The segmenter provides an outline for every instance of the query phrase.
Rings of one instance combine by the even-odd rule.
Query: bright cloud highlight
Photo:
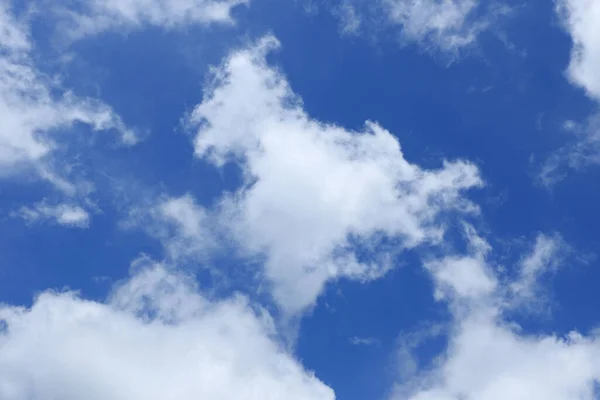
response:
[[[210,301],[199,292],[192,278],[170,272],[164,267],[142,259],[133,264],[134,275],[118,287],[106,303],[85,300],[73,293],[46,292],[39,295],[30,309],[7,306],[0,307],[0,320],[5,326],[0,332],[0,396],[3,400],[52,399],[76,400],[83,398],[88,400],[243,399],[312,399],[334,400],[333,391],[304,369],[278,344],[269,315],[265,311],[253,309],[243,297]]]
[[[367,280],[382,276],[390,266],[384,255],[372,261],[360,261],[352,241],[375,246],[380,235],[398,239],[399,247],[411,248],[425,242],[435,242],[441,239],[444,229],[443,217],[448,211],[477,213],[477,207],[462,196],[465,190],[483,185],[477,167],[465,161],[447,161],[437,170],[424,170],[406,160],[395,137],[375,122],[367,122],[363,132],[352,132],[338,126],[321,123],[310,118],[304,111],[300,100],[292,91],[284,76],[265,62],[265,55],[279,44],[273,37],[266,37],[255,46],[235,52],[214,72],[214,80],[202,103],[195,108],[189,119],[189,125],[198,129],[195,145],[196,155],[219,167],[228,162],[237,162],[243,170],[246,183],[232,196],[224,198],[218,211],[218,225],[226,227],[242,247],[251,253],[266,255],[265,275],[272,282],[274,297],[285,310],[294,313],[312,305],[327,281],[340,277]]]

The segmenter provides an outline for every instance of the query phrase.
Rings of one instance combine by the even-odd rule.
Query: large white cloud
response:
[[[292,91],[284,76],[265,62],[266,53],[279,45],[274,37],[265,37],[256,45],[233,53],[214,72],[214,80],[206,90],[204,100],[193,111],[189,119],[190,125],[198,129],[195,145],[196,155],[218,166],[236,161],[243,170],[245,184],[234,195],[224,198],[218,210],[219,225],[226,227],[249,254],[266,255],[265,274],[272,283],[275,298],[286,311],[297,312],[312,304],[328,280],[343,276],[364,280],[381,276],[390,266],[386,255],[362,262],[354,247],[357,242],[365,247],[369,258],[378,252],[368,252],[369,247],[375,247],[382,236],[393,238],[400,244],[395,248],[410,248],[427,241],[434,242],[440,239],[444,230],[442,215],[447,211],[477,212],[477,207],[463,198],[462,191],[482,184],[476,166],[464,161],[444,162],[438,170],[423,169],[405,159],[397,139],[377,123],[367,122],[364,131],[355,132],[311,119],[304,111],[300,100]]]
[[[524,296],[518,304],[522,306],[524,301],[537,301],[530,296],[534,279],[546,270],[557,268],[556,259],[563,259],[560,249],[566,246],[557,235],[538,235],[529,255],[524,256],[518,265],[515,281],[507,282],[497,276],[500,269],[488,264],[484,254],[491,248],[477,236],[470,234],[468,238],[471,250],[461,258],[462,263],[455,262],[458,258],[453,256],[440,260],[448,269],[430,269],[439,291],[450,294],[442,298],[449,302],[454,318],[449,329],[449,341],[447,349],[433,364],[398,384],[390,399],[431,400],[499,400],[503,399],[526,400],[592,400],[597,398],[597,385],[600,381],[600,338],[595,333],[587,337],[575,331],[563,336],[549,334],[528,334],[518,325],[506,317],[507,311],[514,310],[514,296]],[[469,268],[463,266],[468,262]],[[443,279],[449,276],[453,279]]]
[[[232,8],[241,4],[247,4],[249,0],[103,0],[76,0],[67,9],[56,4],[52,6],[61,18],[62,23],[66,23],[67,33],[74,39],[110,30],[127,30],[147,26],[155,26],[170,29],[190,24],[233,23],[231,15]]]
[[[0,306],[0,398],[4,400],[130,400],[267,399],[330,400],[335,398],[333,391],[304,369],[276,342],[272,322],[266,312],[252,309],[243,297],[211,302],[198,291],[192,278],[169,273],[164,267],[141,260],[134,265],[135,273],[131,279],[119,286],[106,304],[85,300],[72,293],[45,292],[39,295],[30,309]]]

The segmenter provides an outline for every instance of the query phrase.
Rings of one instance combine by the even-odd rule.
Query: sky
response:
[[[599,268],[600,174],[600,2],[596,0],[515,1],[511,0],[0,0],[0,400],[336,400],[600,400]]]

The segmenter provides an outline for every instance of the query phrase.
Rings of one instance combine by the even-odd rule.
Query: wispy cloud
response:
[[[58,22],[58,26],[67,36],[71,40],[76,40],[85,36],[94,35],[107,31],[115,30],[120,32],[133,30],[148,26],[153,26],[168,29],[173,29],[196,24],[200,25],[215,24],[230,24],[234,23],[231,13],[232,9],[238,5],[249,4],[249,0],[199,0],[177,1],[151,0],[131,0],[127,1],[113,0],[76,0],[67,6],[56,4],[48,5]]]
[[[71,204],[61,204],[51,205],[44,201],[34,205],[33,207],[22,207],[17,211],[13,212],[13,216],[19,217],[31,224],[47,221],[51,221],[60,225],[77,228],[89,228],[90,216],[86,210],[79,206]]]
[[[349,340],[350,343],[357,346],[371,346],[380,344],[379,340],[375,338],[371,337],[364,338],[355,336],[356,337],[351,337]]]
[[[64,172],[70,162],[57,155],[61,146],[65,145],[73,127],[78,124],[86,125],[94,131],[113,131],[118,133],[123,144],[130,145],[137,141],[134,131],[126,127],[119,116],[107,105],[95,99],[78,97],[72,92],[64,88],[56,77],[50,76],[38,69],[33,54],[35,46],[30,36],[28,14],[16,14],[8,1],[0,2],[0,121],[0,178],[13,177],[25,172],[32,172],[64,194],[70,204],[84,201],[90,192],[89,182],[74,180]],[[73,220],[73,214],[57,208],[37,206],[35,210],[21,210],[31,218],[45,218],[54,217],[61,224],[85,225],[82,209]]]

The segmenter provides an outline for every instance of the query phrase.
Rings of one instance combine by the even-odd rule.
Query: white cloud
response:
[[[210,215],[201,207],[197,204],[191,195],[185,195],[178,198],[169,198],[161,200],[157,206],[152,210],[152,218],[155,223],[155,235],[161,240],[171,259],[176,260],[186,257],[196,257],[205,255],[216,248],[216,233]],[[166,226],[166,230],[161,229]]]
[[[569,66],[567,70],[567,74],[571,82],[583,88],[590,97],[600,101],[600,77],[597,71],[600,69],[600,3],[594,0],[558,0],[557,5],[557,10],[565,28],[573,40],[573,44]]]
[[[583,89],[588,97],[594,101],[600,106],[600,77],[597,72],[600,68],[600,3],[593,0],[557,0],[556,5],[556,11],[566,32],[570,35],[573,43],[568,67],[566,71],[566,76],[572,84]],[[564,167],[578,170],[586,166],[600,164],[600,112],[596,111],[584,124],[575,124],[568,120],[569,126],[566,130],[572,131],[574,135],[574,143],[567,145],[553,154],[543,163],[538,178],[543,185],[548,187],[562,180],[565,176]]]
[[[231,12],[234,7],[241,4],[247,4],[249,0],[130,0],[126,1],[118,0],[78,0],[74,3],[78,6],[68,9],[59,7],[56,9],[69,23],[66,28],[70,36],[74,39],[114,29],[125,30],[134,29],[145,26],[156,26],[171,29],[184,25],[195,24],[226,23],[233,23]]]
[[[207,261],[212,253],[218,250],[219,233],[214,220],[214,216],[209,211],[198,205],[192,195],[188,194],[178,197],[156,196],[147,192],[140,199],[128,206],[128,216],[121,223],[121,227],[127,229],[141,229],[147,234],[161,242],[166,258],[173,263],[181,263],[191,259],[195,261]]]
[[[363,22],[361,17],[356,9],[353,4],[351,0],[344,0],[338,7],[334,9],[335,16],[339,19],[340,29],[341,33],[347,35],[353,35],[357,34],[360,29]]]
[[[27,22],[19,19],[12,14],[7,2],[1,2],[0,7],[0,121],[0,176],[14,173],[15,169],[33,167],[41,171],[47,176],[55,176],[50,181],[56,182],[61,179],[48,169],[48,161],[57,145],[53,138],[63,134],[76,123],[88,124],[95,131],[111,129],[116,130],[121,134],[124,143],[131,144],[135,142],[135,134],[127,128],[111,108],[96,100],[76,97],[73,93],[63,90],[57,82],[37,69],[31,55],[35,45],[31,42]]]
[[[530,253],[521,260],[518,279],[512,283],[511,288],[512,292],[518,297],[527,300],[532,300],[537,296],[539,296],[537,282],[540,277],[545,274],[555,272],[560,266],[568,247],[559,235],[553,235],[539,234]]]
[[[463,191],[482,184],[476,166],[462,161],[446,162],[437,170],[426,170],[406,160],[395,137],[375,122],[367,122],[363,132],[351,132],[341,127],[313,120],[305,113],[300,100],[292,91],[284,76],[265,62],[266,53],[279,45],[273,37],[266,37],[255,46],[235,52],[213,73],[215,77],[202,103],[195,108],[189,119],[190,125],[198,129],[195,145],[196,154],[217,166],[236,161],[243,170],[246,184],[232,196],[224,198],[218,212],[221,225],[229,228],[236,239],[249,253],[266,255],[265,275],[273,284],[274,297],[285,310],[292,313],[300,311],[313,303],[328,280],[343,277],[365,280],[381,276],[390,266],[385,255],[370,262],[361,262],[355,252],[354,242],[376,247],[381,235],[398,239],[402,248],[410,248],[425,242],[434,242],[440,239],[444,229],[441,217],[447,211],[477,212],[478,208],[462,197]]]
[[[116,290],[107,303],[101,303],[85,300],[73,293],[46,292],[39,295],[30,309],[7,306],[0,306],[0,318],[6,329],[0,328],[0,397],[4,400],[41,400],[45,399],[80,400],[110,400],[285,399],[335,399],[333,391],[300,366],[296,360],[278,345],[270,318],[264,311],[254,311],[242,297],[219,301],[208,300],[197,289],[192,278],[173,274],[160,265],[147,265],[148,261],[138,261],[135,275]]]
[[[79,206],[71,204],[64,204],[50,205],[45,202],[41,202],[32,207],[21,207],[14,215],[22,218],[29,223],[40,222],[46,220],[53,220],[54,222],[67,227],[86,228],[89,226],[90,218],[89,214],[86,210]]]
[[[471,313],[463,320],[458,321],[445,356],[433,369],[408,385],[398,386],[391,399],[429,400],[500,400],[504,399],[525,400],[569,400],[573,399],[592,400],[596,398],[595,385],[600,379],[600,343],[597,337],[586,338],[576,333],[571,333],[565,337],[529,335],[524,334],[517,328],[504,322],[496,316],[485,310]]]
[[[478,295],[474,296],[474,290],[460,290],[469,282],[483,282],[481,277],[494,271],[483,258],[479,257],[477,247],[472,246],[466,258],[477,259],[478,263],[452,279],[454,290],[454,295],[445,297],[449,304],[454,319],[449,328],[449,344],[443,354],[430,365],[397,385],[390,399],[429,400],[499,400],[503,399],[526,400],[568,400],[573,399],[592,400],[597,398],[596,386],[600,381],[600,338],[593,334],[587,337],[575,332],[562,336],[547,334],[527,334],[513,321],[507,320],[505,306],[511,306],[510,293],[501,285],[496,285],[495,290],[489,290],[489,285],[466,285],[472,288],[486,288],[477,291]],[[517,279],[518,286],[527,288],[544,271],[554,268],[555,257],[562,246],[557,236],[539,235],[532,247],[532,251],[521,260],[519,267],[521,272]],[[437,278],[438,285],[447,285]]]
[[[428,46],[432,45],[443,51],[455,51],[474,42],[481,31],[487,27],[487,23],[483,20],[476,19],[474,15],[479,6],[479,0],[384,0],[384,4],[389,11],[388,17],[391,22],[402,25],[402,36],[404,40],[424,44]]]
[[[442,259],[426,262],[425,267],[432,275],[436,284],[435,296],[438,300],[445,299],[466,299],[470,301],[486,297],[495,292],[499,286],[496,278],[486,262],[486,256],[491,249],[489,245],[483,238],[479,237],[472,226],[464,224],[464,230],[470,249],[470,255],[448,256]]]
[[[380,343],[378,339],[371,337],[364,338],[355,336],[355,337],[350,338],[350,343],[356,346],[371,346],[376,345]]]

